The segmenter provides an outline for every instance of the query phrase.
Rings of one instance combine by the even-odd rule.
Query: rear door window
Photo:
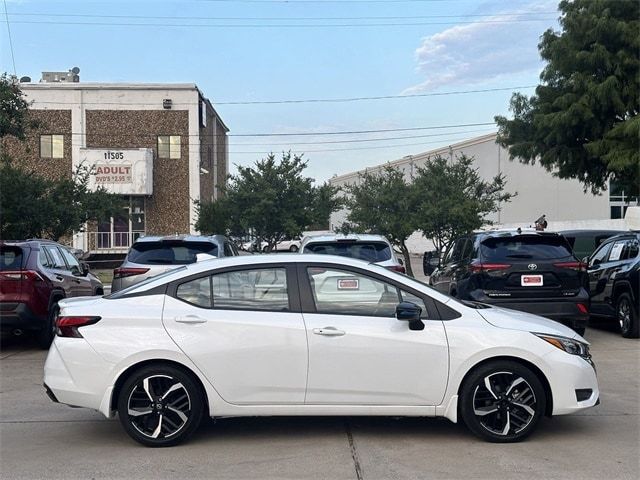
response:
[[[511,261],[522,259],[530,259],[541,260],[565,258],[572,256],[571,248],[564,237],[560,236],[524,235],[517,235],[513,236],[489,237],[481,242],[481,253],[484,261],[495,262]]]
[[[218,246],[210,242],[138,242],[132,246],[128,256],[128,261],[141,264],[162,265],[178,265],[194,263],[197,261],[196,254],[205,253],[214,256],[218,256]]]
[[[310,253],[334,255],[358,259],[375,263],[390,260],[392,255],[391,250],[389,245],[383,242],[338,241],[334,242],[324,242],[310,243],[305,248],[305,253]]]
[[[23,265],[23,251],[20,247],[14,246],[9,246],[5,245],[5,246],[0,247],[0,271],[22,270]]]
[[[273,311],[280,312],[289,310],[289,301],[286,268],[259,268],[255,269],[233,271],[212,275],[213,309]]]

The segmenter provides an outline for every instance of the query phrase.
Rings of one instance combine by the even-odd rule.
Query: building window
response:
[[[40,158],[64,158],[64,135],[40,135]]]
[[[158,136],[158,158],[165,159],[180,159],[181,153],[181,136]]]

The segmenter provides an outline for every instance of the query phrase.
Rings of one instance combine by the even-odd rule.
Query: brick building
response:
[[[80,164],[91,169],[90,185],[99,185],[126,198],[128,205],[122,216],[87,225],[86,231],[74,234],[73,246],[95,254],[123,254],[138,236],[149,234],[197,233],[193,227],[196,220],[195,202],[217,199],[225,183],[228,170],[227,128],[211,104],[195,84],[129,84],[40,82],[20,84],[30,105],[31,114],[39,123],[38,129],[30,132],[26,142],[9,141],[6,147],[15,160],[40,175],[51,178],[70,176]]]

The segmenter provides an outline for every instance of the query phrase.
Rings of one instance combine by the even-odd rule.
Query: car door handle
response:
[[[57,276],[55,278],[59,281],[63,281],[63,276],[59,275],[55,275]]]
[[[317,335],[328,336],[341,336],[345,335],[346,331],[339,330],[334,327],[324,327],[322,328],[315,328],[313,329],[313,333]]]
[[[181,316],[175,317],[175,321],[179,323],[191,324],[204,323],[208,320],[204,318],[197,315],[187,315],[185,316]]]

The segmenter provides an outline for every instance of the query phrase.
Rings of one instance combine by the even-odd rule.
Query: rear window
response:
[[[140,242],[133,245],[128,256],[128,261],[135,263],[158,265],[179,265],[195,263],[197,254],[204,253],[218,257],[218,249],[215,244],[208,242]]]
[[[331,255],[335,255],[362,260],[370,262],[383,262],[391,259],[391,250],[388,244],[381,242],[319,242],[308,244],[305,248],[305,253],[311,253]]]
[[[10,246],[0,246],[0,271],[21,270],[23,265],[23,252],[20,247]]]
[[[518,236],[496,237],[491,237],[486,239],[481,242],[481,253],[483,261],[499,261],[519,259],[534,259],[538,260],[564,258],[572,256],[571,248],[564,237],[559,236],[523,235]]]

